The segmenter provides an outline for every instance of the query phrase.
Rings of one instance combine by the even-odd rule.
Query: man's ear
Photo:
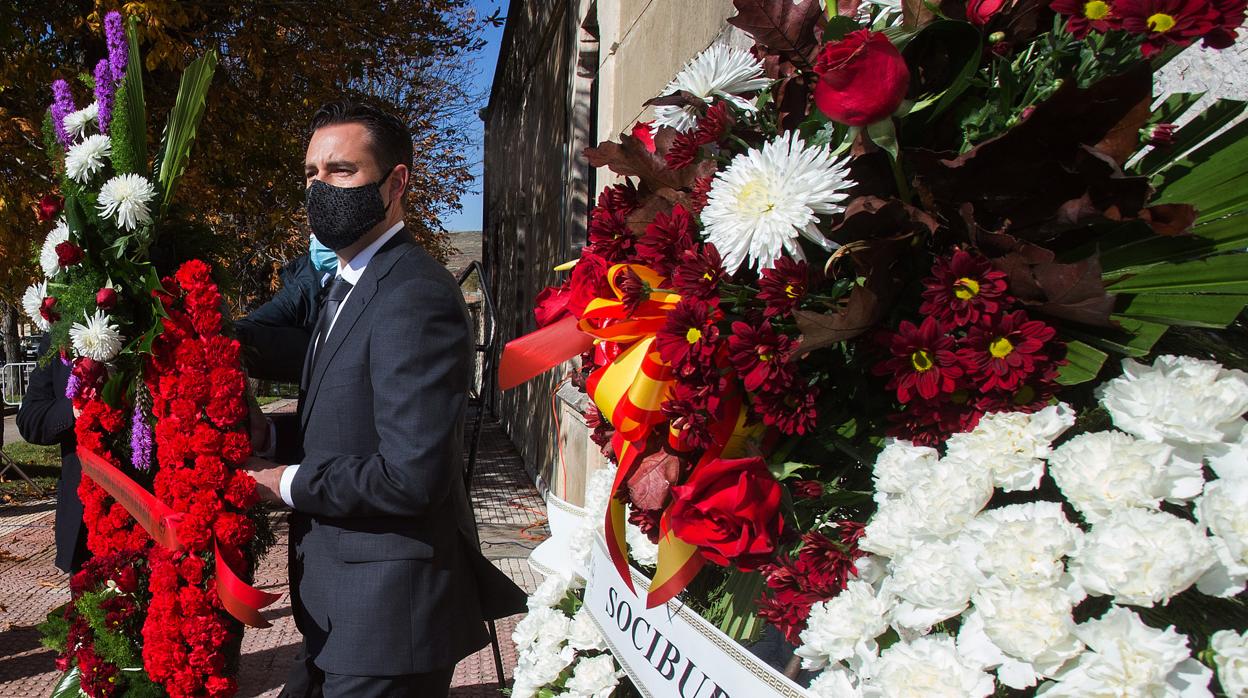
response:
[[[391,196],[392,200],[398,198],[401,202],[403,194],[407,191],[407,186],[410,173],[408,166],[400,164],[396,166],[396,170],[390,179],[398,185],[396,190],[395,184],[389,185],[392,187]]]

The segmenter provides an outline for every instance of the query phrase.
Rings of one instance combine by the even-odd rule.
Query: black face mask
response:
[[[338,251],[351,246],[376,225],[385,219],[386,209],[380,194],[382,186],[389,176],[389,172],[379,182],[355,187],[339,187],[314,179],[305,194],[305,205],[310,226],[317,239],[331,250]]]

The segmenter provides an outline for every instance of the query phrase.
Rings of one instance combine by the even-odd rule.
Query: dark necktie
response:
[[[328,291],[322,303],[317,323],[314,337],[315,345],[312,364],[314,365],[321,349],[325,342],[338,311],[343,301],[354,286],[339,275],[334,277],[328,288]]]

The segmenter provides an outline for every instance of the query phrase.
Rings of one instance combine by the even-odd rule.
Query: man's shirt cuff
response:
[[[293,480],[300,466],[299,464],[294,464],[286,467],[281,476],[279,492],[281,498],[287,506],[293,509],[295,508],[292,498],[291,491]]]

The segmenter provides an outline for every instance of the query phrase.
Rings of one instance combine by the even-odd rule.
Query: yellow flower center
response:
[[[702,280],[707,281],[712,281],[713,279],[711,272],[710,273],[709,271],[704,273]]]
[[[1110,8],[1108,4],[1102,0],[1091,0],[1085,4],[1084,9],[1085,18],[1095,21],[1105,19],[1110,13]]]
[[[911,362],[914,369],[919,372],[924,372],[931,369],[934,365],[930,354],[925,350],[919,350],[911,354]]]
[[[764,350],[760,349],[758,353],[759,360],[763,362],[768,362],[772,359],[772,355]]]
[[[1000,359],[1007,357],[1014,349],[1014,345],[1005,337],[1000,337],[989,343],[989,350],[993,357]]]
[[[765,181],[758,179],[749,182],[742,187],[737,198],[738,209],[742,213],[759,215],[771,212],[775,208],[770,189]]]
[[[1165,33],[1171,30],[1175,26],[1176,22],[1173,16],[1163,13],[1156,13],[1148,18],[1146,22],[1149,29],[1154,32],[1159,33]]]
[[[703,337],[702,332],[697,328],[689,328],[686,334],[686,339],[689,344],[695,344]]]
[[[785,294],[790,298],[796,298],[797,296],[796,290],[792,284],[787,284],[784,290]]]
[[[979,282],[970,278],[964,277],[958,279],[954,285],[954,292],[956,297],[961,300],[966,301],[978,295],[980,288]]]

